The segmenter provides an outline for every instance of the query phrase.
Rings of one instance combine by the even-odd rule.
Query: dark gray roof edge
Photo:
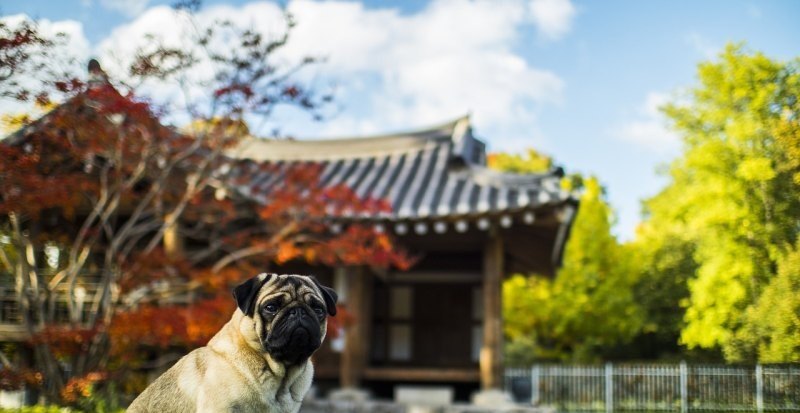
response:
[[[551,262],[554,268],[560,268],[563,262],[563,258],[567,241],[568,241],[577,212],[580,204],[579,200],[573,197],[568,200],[565,204],[565,217],[562,221],[557,232],[551,257]]]

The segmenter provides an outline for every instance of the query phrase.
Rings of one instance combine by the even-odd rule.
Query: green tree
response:
[[[693,258],[695,244],[681,232],[662,227],[655,228],[647,223],[639,226],[636,239],[624,246],[628,254],[637,277],[633,290],[635,300],[642,310],[643,318],[642,330],[627,348],[620,349],[632,357],[646,359],[686,358],[685,349],[679,344],[680,334],[685,324],[684,320],[687,300],[689,296],[688,280],[695,273],[697,265]]]
[[[613,211],[604,198],[602,188],[597,179],[593,177],[584,181],[584,191],[580,199],[581,203],[566,248],[563,266],[558,272],[553,284],[553,295],[559,298],[557,330],[564,332],[569,339],[574,358],[584,360],[593,358],[610,348],[631,339],[641,328],[641,313],[634,300],[633,289],[635,274],[631,270],[629,257],[611,233]]]
[[[750,308],[745,316],[745,328],[737,335],[737,339],[741,340],[749,346],[757,349],[760,361],[768,363],[793,362],[800,362],[800,242],[794,250],[784,257],[779,264],[778,273],[764,289],[756,304]]]
[[[667,106],[664,111],[683,138],[683,154],[672,163],[669,170],[670,183],[659,194],[645,202],[647,219],[643,226],[653,240],[660,242],[661,255],[672,244],[657,236],[670,237],[678,236],[682,244],[682,254],[690,254],[697,267],[688,282],[689,293],[681,339],[689,348],[720,349],[728,361],[756,360],[759,350],[753,341],[743,339],[751,320],[745,316],[775,275],[778,262],[785,257],[796,239],[800,215],[797,153],[787,149],[797,150],[800,88],[800,60],[785,63],[772,60],[760,53],[748,53],[742,46],[728,45],[717,61],[700,64],[698,72],[699,83],[686,98]],[[674,258],[681,268],[689,270],[692,266],[687,256]]]
[[[553,308],[552,281],[542,276],[528,276],[520,274],[515,274],[503,283],[503,304],[504,332],[507,338],[505,352],[506,364],[518,366],[527,366],[538,360],[560,359],[566,351],[554,330],[555,323],[553,317],[557,314]]]
[[[493,153],[488,156],[488,164],[490,168],[507,172],[518,173],[542,173],[547,172],[552,168],[553,164],[552,158],[532,148],[527,148],[523,154],[501,153]]]
[[[580,361],[595,360],[615,346],[628,341],[640,330],[642,323],[641,313],[634,300],[633,289],[635,278],[627,255],[611,232],[613,211],[604,199],[603,190],[597,179],[593,177],[585,180],[579,208],[566,248],[563,266],[552,280],[536,276],[526,278],[520,275],[511,278],[504,284],[504,304],[505,330],[509,340],[507,355],[510,363],[528,363],[531,356],[541,359],[559,358]]]

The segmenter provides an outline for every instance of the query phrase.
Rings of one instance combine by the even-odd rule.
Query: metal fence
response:
[[[507,369],[505,374],[506,388],[512,394],[516,401],[554,407],[561,411],[603,411],[608,413],[616,411],[670,411],[684,413],[691,411],[716,412],[726,411],[753,412],[773,411],[777,412],[800,411],[800,365],[765,365],[747,366],[667,364],[639,365],[614,365],[609,363],[604,366],[583,366],[537,365],[530,368]]]

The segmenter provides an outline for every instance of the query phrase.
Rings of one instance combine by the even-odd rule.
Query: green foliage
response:
[[[121,407],[121,393],[117,390],[117,386],[112,383],[109,385],[100,387],[92,386],[89,393],[86,397],[80,398],[75,404],[79,412],[106,413],[117,413],[126,410]]]
[[[566,250],[564,264],[554,279],[514,276],[505,283],[504,290],[508,361],[525,365],[537,359],[591,360],[600,356],[629,357],[723,357],[730,362],[800,362],[800,246],[797,239],[800,226],[800,59],[781,63],[731,44],[716,61],[699,65],[699,85],[663,110],[683,139],[683,152],[668,168],[669,183],[660,193],[644,202],[645,220],[638,229],[635,241],[621,247],[610,233],[611,211],[596,180],[565,180],[566,189],[583,188],[581,203]],[[537,172],[539,155],[534,150],[527,156],[497,157],[495,164],[514,171]]]
[[[553,281],[538,277],[514,276],[504,284],[504,306],[505,330],[509,340],[507,355],[511,363],[526,363],[524,348],[537,359],[570,359],[576,361],[590,361],[599,358],[605,349],[628,341],[640,330],[643,320],[633,295],[634,275],[627,254],[610,232],[612,220],[612,210],[603,198],[603,189],[595,177],[585,180],[580,205],[565,252],[564,264]]]
[[[634,274],[631,270],[629,257],[611,233],[612,211],[602,195],[602,189],[596,178],[590,178],[584,181],[585,189],[565,252],[564,262],[553,284],[553,293],[559,300],[557,309],[560,321],[556,326],[569,337],[574,356],[579,359],[591,359],[601,349],[630,340],[641,328],[641,313],[633,298],[632,287],[635,282]]]
[[[523,174],[537,174],[546,173],[552,171],[554,167],[553,158],[532,148],[527,148],[523,154],[502,153],[502,152],[489,154],[487,161],[489,168],[505,172]],[[577,191],[582,190],[584,185],[582,175],[576,173],[567,175],[562,179],[561,184],[562,189],[569,191]]]
[[[700,83],[685,100],[667,106],[664,111],[684,140],[684,152],[669,168],[670,184],[658,194],[645,202],[648,219],[643,225],[641,245],[647,245],[643,267],[656,284],[667,282],[669,277],[690,274],[681,341],[690,348],[720,349],[728,361],[754,361],[763,350],[756,341],[745,338],[759,320],[747,316],[775,275],[777,264],[787,253],[797,237],[800,209],[797,151],[798,145],[800,82],[800,60],[784,63],[773,61],[759,53],[746,53],[741,46],[730,45],[721,54],[719,61],[701,64],[698,73]],[[683,300],[679,291],[670,300]]]
[[[505,352],[506,364],[513,366],[528,366],[536,360],[557,359],[563,355],[566,350],[559,346],[560,342],[553,340],[554,332],[553,307],[552,282],[544,277],[532,276],[527,277],[520,274],[516,274],[504,282],[502,287],[503,299],[504,332],[507,338]]]
[[[629,349],[629,353],[636,353],[636,357],[651,359],[655,358],[674,357],[685,350],[678,345],[681,330],[684,326],[685,306],[689,296],[688,283],[689,277],[696,271],[697,265],[694,260],[694,244],[686,240],[681,233],[670,232],[664,229],[656,229],[644,224],[639,229],[636,240],[624,246],[633,264],[632,270],[638,275],[633,291],[635,301],[641,308],[644,320],[640,335],[635,342],[636,349]]]
[[[581,203],[566,250],[564,264],[554,280],[513,276],[504,286],[508,361],[525,365],[535,359],[563,359],[584,360],[611,355],[617,357],[723,357],[730,362],[800,362],[800,255],[797,237],[800,226],[800,60],[779,62],[730,44],[717,60],[699,65],[699,86],[663,109],[675,130],[683,136],[683,152],[668,168],[669,183],[660,193],[644,202],[645,217],[635,241],[621,247],[610,234],[611,212],[596,181],[565,180],[566,189],[583,188]],[[524,165],[525,156],[503,156],[495,163],[511,170],[531,172],[538,169],[535,151],[528,156],[531,166]]]
[[[122,413],[126,410],[120,408],[113,410],[103,409],[105,410],[76,410],[71,408],[52,405],[43,406],[41,405],[36,405],[34,406],[30,406],[14,409],[8,409],[0,408],[0,413],[73,413],[115,413]]]
[[[488,160],[489,167],[495,169],[515,173],[542,173],[550,171],[553,165],[552,158],[539,152],[529,147],[524,154],[494,153],[489,155]]]
[[[793,251],[785,256],[779,263],[778,273],[764,289],[756,304],[747,310],[745,326],[737,337],[749,347],[757,348],[760,361],[767,363],[800,362],[800,241]]]

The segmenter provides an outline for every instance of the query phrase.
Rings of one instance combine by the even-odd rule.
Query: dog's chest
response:
[[[282,413],[295,413],[299,410],[301,403],[296,401],[288,394],[277,396],[273,393],[263,393],[260,398],[256,399],[244,400],[232,403],[230,411],[238,413],[253,413],[257,412]]]
[[[295,401],[291,399],[280,398],[269,400],[264,399],[256,401],[244,401],[240,403],[234,403],[229,411],[237,413],[254,413],[258,412],[281,413],[295,413],[299,410],[301,403]]]
[[[289,375],[289,377],[283,377],[282,380],[273,376],[264,380],[260,380],[257,389],[253,389],[251,395],[258,400],[248,400],[246,405],[242,405],[240,409],[233,409],[234,411],[247,412],[295,413],[300,409],[302,399],[310,386],[307,386],[303,377],[291,377],[294,375]]]

